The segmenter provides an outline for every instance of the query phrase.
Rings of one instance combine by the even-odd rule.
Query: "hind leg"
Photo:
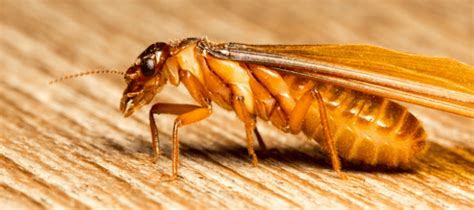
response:
[[[327,111],[322,97],[316,87],[314,89],[307,91],[297,102],[293,111],[289,117],[289,127],[291,132],[295,134],[301,131],[305,116],[313,102],[316,100],[319,109],[320,115],[320,119],[323,130],[324,136],[324,141],[327,152],[328,151],[331,158],[332,165],[334,170],[338,173],[340,177],[345,178],[345,175],[341,171],[341,166],[340,162],[336,148],[334,139],[331,133],[330,129],[327,115]]]

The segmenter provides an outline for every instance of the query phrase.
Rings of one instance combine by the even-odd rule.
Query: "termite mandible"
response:
[[[234,111],[245,126],[248,152],[255,166],[258,161],[253,146],[255,136],[261,149],[265,150],[265,145],[256,127],[257,118],[270,122],[280,130],[294,134],[302,132],[308,137],[316,140],[330,156],[333,169],[342,176],[340,158],[346,161],[374,165],[397,167],[406,165],[426,149],[426,134],[420,122],[406,108],[390,99],[397,100],[474,118],[474,68],[453,59],[421,56],[367,45],[254,45],[235,43],[213,43],[204,38],[188,38],[177,41],[154,43],[139,55],[132,66],[125,73],[112,70],[86,72],[61,78],[52,82],[86,74],[101,73],[123,74],[127,85],[120,102],[120,110],[126,118],[151,101],[168,81],[175,86],[183,83],[198,105],[184,104],[156,103],[150,109],[149,118],[152,141],[153,158],[156,162],[160,156],[159,138],[154,114],[176,114],[172,136],[172,175],[163,175],[161,180],[173,180],[177,178],[179,158],[178,128],[206,119],[213,113],[212,102],[228,110]]]

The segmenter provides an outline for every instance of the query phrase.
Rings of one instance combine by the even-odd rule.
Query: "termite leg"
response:
[[[153,105],[149,112],[150,130],[151,131],[152,143],[153,156],[152,159],[155,163],[159,160],[160,156],[159,133],[154,117],[154,114],[167,114],[180,115],[191,111],[198,108],[202,108],[200,106],[183,104],[174,104],[162,103],[158,103]]]
[[[162,113],[158,110],[160,109],[160,104],[157,104],[153,105],[149,112],[150,130],[151,131],[153,156],[152,157],[152,161],[155,163],[159,160],[160,156],[159,134],[158,127],[157,129],[156,123],[154,117],[154,113],[158,114]]]
[[[244,97],[240,96],[234,96],[233,99],[233,103],[235,111],[238,117],[244,122],[246,130],[247,148],[249,155],[252,159],[252,163],[255,167],[258,163],[258,160],[253,147],[253,141],[254,143],[253,135],[256,129],[256,123],[255,116],[251,116],[251,115],[247,110],[244,103]]]
[[[327,149],[331,157],[331,160],[333,168],[338,174],[341,178],[345,179],[347,178],[341,171],[341,166],[336,147],[334,139],[331,133],[329,124],[327,114],[326,108],[322,97],[317,88],[314,88],[312,92],[313,92],[317,100],[320,116],[323,132],[325,136],[324,140],[327,147]]]
[[[260,134],[256,126],[255,125],[254,131],[255,135],[257,138],[258,143],[259,145],[260,150],[261,148],[262,153],[266,154],[267,152],[267,148],[264,141],[263,140],[263,139]]]
[[[332,136],[329,125],[328,120],[326,108],[322,97],[316,87],[311,90],[306,92],[297,102],[292,112],[289,117],[289,127],[291,132],[295,134],[301,131],[305,116],[313,102],[315,100],[317,101],[320,114],[320,120],[322,125],[324,136],[325,145],[330,155],[333,168],[340,176],[340,177],[345,178],[345,175],[341,171],[340,161],[338,157],[334,139]]]
[[[212,114],[212,108],[210,105],[209,107],[199,108],[181,115],[176,118],[173,129],[173,140],[172,163],[172,174],[170,177],[164,176],[162,176],[162,180],[173,180],[177,178],[178,171],[179,155],[179,145],[178,132],[178,128],[204,119],[208,117]]]
[[[212,114],[212,108],[210,104],[206,107],[202,107],[194,105],[180,104],[170,104],[158,103],[153,106],[150,112],[151,120],[154,113],[165,114],[170,114],[179,115],[175,120],[173,128],[172,141],[172,153],[171,157],[172,161],[172,171],[171,175],[163,175],[161,178],[162,181],[168,181],[175,180],[178,174],[179,154],[179,143],[178,130],[180,127],[194,123],[204,119],[208,117]],[[154,143],[153,146],[154,151],[158,151],[159,155],[158,138],[158,131],[155,123],[154,125],[154,120],[149,123],[153,123],[152,128],[152,138]]]
[[[177,105],[167,106],[163,108],[166,111],[179,114],[174,123],[172,139],[173,140],[172,147],[172,175],[163,175],[161,178],[162,181],[168,181],[175,180],[178,174],[179,154],[179,147],[178,130],[180,127],[194,123],[204,119],[208,117],[212,114],[212,109],[211,102],[207,95],[207,91],[193,74],[185,70],[181,70],[179,73],[180,79],[188,90],[190,94],[201,106],[187,105]]]

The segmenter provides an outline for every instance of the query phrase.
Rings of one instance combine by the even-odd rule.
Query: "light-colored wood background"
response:
[[[251,1],[114,1],[49,1],[1,0],[0,13],[0,209],[97,208],[101,209],[202,208],[319,208],[334,207],[361,208],[365,207],[386,208],[412,207],[423,208],[474,207],[474,120],[416,106],[410,106],[414,114],[425,123],[431,147],[411,171],[389,171],[353,166],[345,167],[349,180],[340,180],[332,170],[318,145],[304,137],[283,134],[265,123],[258,123],[264,138],[273,152],[267,157],[260,157],[259,167],[252,167],[246,152],[243,126],[232,113],[217,109],[213,117],[198,124],[184,128],[181,132],[181,155],[180,180],[170,183],[159,183],[160,174],[170,172],[170,134],[173,117],[159,116],[163,153],[160,163],[154,165],[148,160],[151,150],[146,108],[128,119],[123,119],[117,108],[125,82],[116,75],[89,77],[50,86],[46,82],[60,75],[101,67],[126,69],[143,49],[151,43],[192,36],[208,36],[211,40],[256,43],[367,43],[422,54],[453,57],[474,66],[474,42],[473,0],[395,1],[362,0],[358,1]],[[184,89],[165,88],[156,100],[171,102],[191,101]]]

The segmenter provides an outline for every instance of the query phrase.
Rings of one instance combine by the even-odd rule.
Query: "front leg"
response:
[[[172,153],[171,157],[172,161],[172,171],[171,175],[163,175],[161,179],[167,181],[176,179],[178,174],[179,154],[179,145],[178,130],[180,127],[194,123],[204,119],[208,117],[212,114],[212,106],[209,104],[208,106],[202,107],[194,105],[182,104],[176,104],[156,103],[152,108],[149,115],[150,117],[150,124],[152,139],[152,148],[154,152],[153,160],[156,162],[159,158],[160,154],[158,131],[154,118],[154,114],[169,114],[178,115],[174,123],[172,138]]]
[[[201,106],[191,105],[169,104],[155,104],[150,111],[150,125],[152,137],[152,144],[155,156],[154,159],[157,160],[160,152],[158,138],[158,131],[153,116],[154,113],[165,113],[178,115],[174,123],[172,139],[172,171],[171,175],[163,175],[161,180],[168,181],[175,180],[178,174],[179,154],[179,145],[178,130],[180,127],[194,123],[209,117],[212,113],[211,101],[208,96],[207,91],[197,78],[188,71],[184,70],[180,70],[179,75],[180,79],[188,90],[190,94]]]
[[[157,103],[153,105],[149,112],[150,129],[151,133],[152,141],[152,145],[153,155],[152,159],[155,163],[159,160],[160,156],[159,135],[159,131],[156,125],[154,114],[166,114],[181,115],[196,109],[201,108],[200,106],[184,104]]]

